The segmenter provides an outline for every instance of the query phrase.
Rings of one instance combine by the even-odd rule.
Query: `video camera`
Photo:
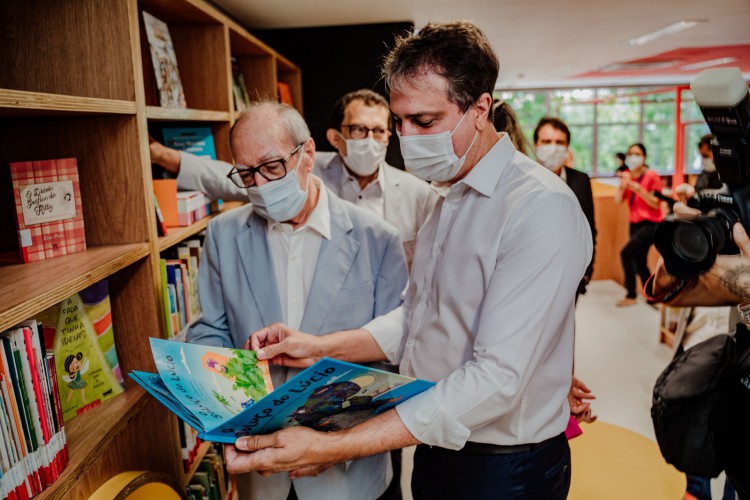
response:
[[[726,187],[721,190],[699,193],[688,201],[688,205],[701,211],[702,215],[692,220],[678,219],[671,215],[656,227],[654,238],[655,246],[662,255],[666,269],[670,274],[679,278],[685,278],[705,272],[713,265],[718,254],[735,254],[740,253],[733,240],[732,229],[735,222],[741,222],[750,234],[750,94],[739,68],[708,69],[700,73],[690,85],[696,101],[711,131],[717,137],[712,143],[713,158],[719,177]]]

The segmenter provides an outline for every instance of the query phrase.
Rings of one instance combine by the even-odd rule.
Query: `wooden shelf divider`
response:
[[[0,89],[0,114],[5,116],[46,115],[54,114],[61,115],[110,114],[127,114],[134,115],[136,111],[136,103],[132,101],[115,100],[54,94],[7,89]]]
[[[222,211],[208,216],[189,226],[179,227],[167,227],[167,235],[159,237],[158,244],[159,252],[163,251],[204,230],[207,226],[210,219],[219,215],[227,211],[238,207],[244,205],[242,202],[224,202]]]
[[[73,294],[117,272],[131,264],[149,255],[149,245],[145,243],[113,245],[90,247],[87,251],[27,264],[16,264],[0,266],[0,294],[4,299],[4,306],[0,313],[0,331],[7,329],[41,311],[58,303]]]
[[[230,120],[230,113],[226,111],[198,110],[192,109],[170,108],[165,108],[157,106],[146,106],[146,116],[148,120],[178,121],[182,120],[187,121],[212,121],[221,122]]]

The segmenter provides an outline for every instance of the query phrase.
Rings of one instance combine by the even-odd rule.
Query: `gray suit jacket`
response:
[[[407,272],[401,244],[396,230],[360,208],[330,195],[331,240],[322,240],[314,276],[300,329],[305,332],[320,335],[335,331],[359,328],[373,318],[390,311],[400,304],[400,294],[407,282]],[[188,330],[188,342],[219,346],[242,348],[251,333],[269,324],[283,320],[274,267],[267,240],[267,221],[252,211],[250,204],[217,217],[209,222],[199,273],[199,290],[203,317]],[[295,489],[300,500],[321,499],[377,498],[385,489],[389,481],[390,462],[387,454],[381,454],[330,468],[318,477],[294,479]],[[291,482],[285,473],[264,478],[256,474],[245,474],[237,483],[244,498],[286,499]],[[274,386],[279,386],[298,371],[273,365],[271,369]]]
[[[397,228],[404,247],[408,267],[411,267],[417,233],[431,212],[439,197],[428,184],[408,173],[386,164],[383,171],[384,179],[384,220]],[[246,189],[236,187],[226,176],[233,166],[224,162],[203,159],[188,153],[181,152],[181,167],[177,180],[179,189],[204,191],[210,198],[221,198],[225,200],[234,200],[247,201]],[[341,195],[343,168],[341,157],[338,153],[324,152],[316,152],[314,171],[315,175],[319,176],[330,190],[338,196]]]

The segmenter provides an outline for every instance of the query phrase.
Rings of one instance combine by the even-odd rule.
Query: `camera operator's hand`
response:
[[[686,183],[678,185],[675,189],[675,193],[679,201],[683,204],[687,202],[691,198],[695,195],[696,191],[693,185]]]
[[[700,275],[695,285],[679,294],[670,304],[676,306],[718,306],[735,305],[750,301],[750,239],[740,223],[736,223],[733,228],[733,236],[736,244],[740,251],[740,255],[718,255],[714,264],[708,271]],[[657,296],[665,291],[674,288],[679,280],[668,274],[660,258],[654,277],[652,287],[652,295]],[[694,210],[688,207],[684,208],[688,210]]]

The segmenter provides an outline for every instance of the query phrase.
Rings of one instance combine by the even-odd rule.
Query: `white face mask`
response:
[[[702,158],[702,169],[704,172],[711,173],[715,172],[716,170],[715,164],[712,158]]]
[[[373,138],[368,137],[363,139],[344,139],[346,142],[347,156],[342,156],[347,167],[354,173],[360,176],[368,176],[373,174],[384,160],[386,155],[387,147],[385,143],[378,141]]]
[[[545,144],[536,147],[536,156],[540,163],[548,169],[556,173],[564,164],[567,156],[568,150],[566,146],[555,144]]]
[[[635,169],[641,167],[644,163],[644,157],[639,155],[627,155],[625,162],[627,166],[631,169]]]
[[[478,130],[466,152],[460,159],[455,154],[451,138],[454,132],[460,125],[468,112],[468,109],[451,132],[443,132],[435,134],[402,136],[399,132],[400,147],[406,168],[414,175],[426,181],[446,182],[454,178],[460,170],[478,135]]]
[[[303,151],[300,151],[300,158],[294,170],[288,172],[282,179],[247,188],[248,195],[254,211],[263,217],[272,221],[283,222],[291,220],[300,213],[308,197],[308,189],[302,190],[297,176],[297,172],[302,160]],[[308,175],[308,186],[310,179]]]

